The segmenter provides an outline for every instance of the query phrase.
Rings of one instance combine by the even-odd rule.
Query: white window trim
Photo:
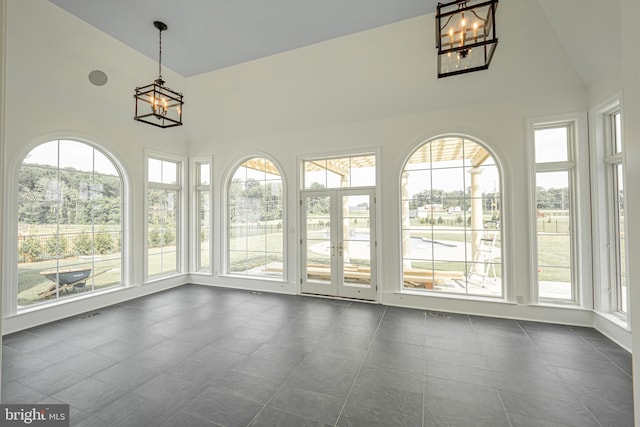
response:
[[[405,289],[403,285],[403,267],[404,255],[402,245],[402,196],[401,191],[397,191],[397,198],[399,229],[399,240],[397,244],[398,259],[399,259],[396,288],[394,292],[399,294],[418,295],[437,298],[447,298],[476,301],[504,302],[508,303],[520,298],[516,293],[514,286],[515,281],[511,277],[511,263],[505,260],[505,254],[511,254],[513,234],[511,230],[511,221],[509,216],[503,213],[508,212],[513,212],[511,198],[506,196],[509,191],[509,186],[505,177],[505,173],[500,156],[496,154],[492,147],[479,138],[466,134],[451,132],[436,135],[421,139],[412,145],[403,157],[403,161],[400,168],[396,188],[400,190],[402,183],[402,176],[407,166],[407,162],[413,153],[423,145],[441,138],[463,138],[480,145],[491,154],[500,177],[500,205],[502,206],[500,231],[501,251],[502,297],[490,297],[479,295],[460,294],[434,291],[425,291]]]
[[[592,189],[594,203],[593,210],[593,218],[594,260],[593,264],[594,286],[594,307],[596,312],[612,316],[624,325],[628,325],[630,312],[625,313],[618,311],[617,300],[618,295],[616,273],[616,267],[617,261],[611,245],[615,230],[612,207],[614,196],[610,191],[613,177],[611,165],[621,163],[625,169],[623,153],[613,154],[612,145],[612,126],[611,119],[612,115],[618,113],[622,114],[622,107],[621,96],[618,95],[592,108],[589,113],[592,139],[591,149]],[[629,259],[625,256],[627,272]],[[625,214],[625,228],[628,222]],[[627,284],[627,293],[630,285]]]
[[[245,279],[255,281],[286,283],[288,280],[288,271],[290,262],[288,258],[288,217],[287,213],[288,207],[288,203],[287,192],[288,188],[286,175],[282,166],[274,157],[264,152],[258,151],[252,151],[236,158],[231,162],[225,171],[221,182],[220,217],[222,220],[220,223],[220,256],[218,257],[220,261],[220,276]],[[283,274],[281,278],[266,277],[235,274],[229,271],[229,261],[228,226],[229,222],[228,213],[228,191],[230,182],[236,170],[246,161],[253,158],[265,158],[274,164],[280,173],[282,184],[283,226]]]
[[[187,209],[188,191],[185,191],[183,183],[188,182],[187,177],[187,169],[188,162],[184,157],[172,155],[151,150],[145,148],[144,153],[143,181],[144,183],[143,195],[144,199],[143,238],[144,255],[143,260],[144,279],[143,283],[149,283],[175,276],[183,274],[187,269],[188,245]],[[178,190],[178,203],[179,209],[177,213],[176,245],[177,257],[176,267],[177,271],[164,274],[160,274],[149,277],[148,272],[148,258],[149,254],[148,241],[148,229],[147,218],[149,217],[148,196],[148,190],[153,188],[171,190]],[[177,175],[178,184],[150,183],[148,179],[148,167],[149,159],[163,160],[176,163],[178,168]]]
[[[200,157],[195,157],[190,160],[190,195],[191,201],[190,206],[191,210],[190,221],[190,235],[192,241],[190,247],[190,271],[192,274],[205,275],[213,275],[213,210],[213,156],[202,156]],[[209,266],[208,271],[199,271],[198,259],[200,259],[199,246],[199,227],[200,223],[199,216],[199,200],[198,195],[200,191],[208,191],[210,195],[209,200],[209,210],[210,214],[209,229]],[[198,167],[203,164],[209,164],[209,185],[197,186],[198,178]]]
[[[589,145],[586,113],[571,113],[559,115],[532,118],[527,121],[527,134],[529,210],[529,227],[531,262],[530,275],[532,305],[569,306],[576,306],[589,309],[593,307],[592,277],[591,262],[592,258],[591,243],[591,207],[589,185]],[[573,301],[539,298],[537,259],[536,172],[565,171],[572,167],[568,183],[572,188],[572,208],[573,213],[571,231],[572,256],[571,261],[572,271]],[[571,131],[569,143],[569,161],[545,163],[538,166],[535,161],[535,146],[534,133],[536,129],[569,126]]]
[[[26,157],[33,149],[42,144],[52,141],[70,140],[85,144],[102,153],[106,158],[110,160],[120,175],[122,181],[121,242],[122,270],[120,287],[128,287],[132,279],[130,248],[131,212],[131,187],[129,178],[123,165],[114,153],[106,149],[106,145],[89,139],[87,135],[69,132],[46,135],[24,146],[12,163],[8,164],[5,173],[6,205],[14,208],[4,210],[3,233],[3,251],[4,255],[2,273],[3,284],[8,284],[2,287],[2,316],[11,317],[24,312],[31,312],[57,305],[70,303],[112,291],[113,288],[95,291],[75,297],[71,297],[31,306],[19,311],[17,304],[18,284],[17,273],[18,253],[17,248],[18,235],[17,231],[19,190],[18,183],[19,172]]]
[[[375,201],[375,220],[376,240],[375,259],[378,260],[375,270],[377,289],[376,301],[382,301],[383,289],[381,282],[384,272],[384,263],[379,261],[383,259],[385,251],[385,245],[376,243],[381,239],[380,233],[384,228],[382,225],[383,219],[380,210],[383,205],[384,201],[381,191],[382,184],[381,147],[375,147],[370,149],[350,150],[338,150],[323,154],[317,153],[301,154],[296,157],[297,173],[295,213],[299,225],[296,235],[296,246],[300,248],[302,236],[302,224],[299,223],[302,218],[302,200],[301,195],[305,190],[305,175],[304,162],[309,161],[316,160],[374,155],[376,163],[376,169],[375,174],[376,184],[374,187]],[[297,279],[295,284],[297,293],[301,295],[302,267],[301,263],[303,258],[299,253],[295,260],[296,276]],[[357,188],[373,188],[371,187],[354,187]]]

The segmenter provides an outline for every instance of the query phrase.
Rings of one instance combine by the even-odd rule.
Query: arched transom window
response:
[[[443,137],[426,142],[415,150],[406,162],[401,178],[402,221],[403,288],[422,291],[501,297],[503,293],[500,220],[502,213],[500,174],[495,162],[489,151],[482,145],[469,139],[460,137]]]
[[[86,143],[69,140],[53,140],[35,147],[25,158],[19,170],[18,238],[17,245],[18,256],[17,275],[18,280],[17,299],[18,308],[122,284],[122,234],[123,180],[114,163],[101,151]]]
[[[227,197],[227,273],[237,275],[278,278],[284,278],[284,244],[283,183],[280,171],[271,160],[261,157],[255,157],[242,162],[235,171],[228,182]]]

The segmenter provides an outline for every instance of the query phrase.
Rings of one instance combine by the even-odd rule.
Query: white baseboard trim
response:
[[[2,319],[2,335],[8,334],[66,318],[79,315],[83,313],[126,301],[182,285],[186,283],[186,275],[179,275],[155,281],[147,284],[114,288],[100,293],[78,298],[63,299],[47,306],[27,311]]]

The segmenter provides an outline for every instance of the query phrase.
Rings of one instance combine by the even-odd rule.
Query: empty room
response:
[[[631,332],[639,327],[640,281],[640,221],[640,194],[632,185],[640,176],[640,58],[635,27],[640,8],[635,0],[402,0],[304,1],[0,0],[0,275],[2,279],[0,424],[38,426],[408,426],[633,426],[640,393],[633,391],[640,376],[633,368],[640,345]]]

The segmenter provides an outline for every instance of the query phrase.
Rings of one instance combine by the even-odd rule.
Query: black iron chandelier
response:
[[[159,53],[158,68],[159,74],[157,79],[152,84],[135,88],[135,113],[134,120],[146,123],[155,126],[163,128],[178,126],[182,126],[183,95],[164,86],[165,81],[162,78],[161,70],[162,48],[162,32],[168,29],[167,24],[155,20],[154,25],[159,31]]]
[[[498,41],[495,28],[495,14],[499,0],[457,0],[445,3],[438,3],[436,17],[436,39],[438,54],[438,78],[487,69],[493,57]]]

